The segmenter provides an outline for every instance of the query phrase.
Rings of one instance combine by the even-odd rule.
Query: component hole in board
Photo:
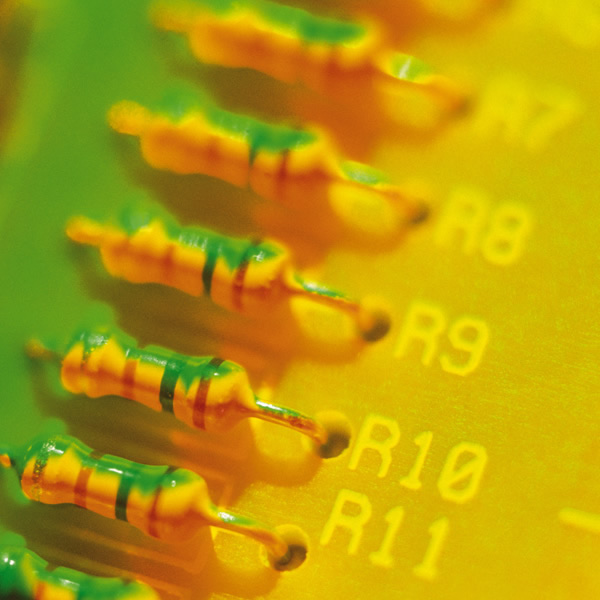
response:
[[[392,319],[390,309],[386,302],[375,296],[367,296],[362,299],[358,313],[357,322],[361,337],[368,343],[372,343],[378,341],[387,335],[392,325]]]
[[[341,413],[334,411],[324,411],[317,413],[316,418],[317,422],[324,427],[328,434],[326,442],[320,446],[318,446],[316,450],[320,457],[328,459],[338,457],[347,449],[350,444],[351,436],[351,426],[347,417]]]
[[[413,216],[410,220],[411,225],[416,225],[420,224],[424,222],[429,219],[430,213],[430,208],[425,202],[421,202],[418,208]]]
[[[284,539],[288,546],[288,551],[283,558],[276,558],[270,555],[268,557],[268,562],[271,567],[278,571],[289,571],[294,570],[301,566],[307,558],[308,552],[308,537],[303,530],[296,526],[292,525],[283,525],[276,528],[277,533]]]

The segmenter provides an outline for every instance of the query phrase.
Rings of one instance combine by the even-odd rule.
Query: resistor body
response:
[[[309,436],[319,447],[327,442],[327,434],[324,428],[312,419],[295,411],[263,402],[254,395],[245,369],[236,363],[218,358],[185,356],[157,346],[139,347],[134,341],[118,331],[105,327],[81,328],[64,349],[56,352],[62,361],[61,378],[64,388],[73,393],[81,393],[93,398],[111,395],[116,395],[138,402],[155,410],[170,413],[190,426],[212,432],[228,430],[244,418],[255,417],[282,425]],[[29,347],[31,355],[55,354],[33,341]]]
[[[13,467],[18,474],[22,490],[29,499],[47,504],[74,504],[108,518],[126,521],[150,536],[173,543],[192,538],[202,526],[215,526],[238,532],[265,544],[275,558],[283,558],[287,551],[287,545],[275,531],[251,520],[221,511],[212,503],[204,479],[188,469],[141,464],[119,457],[96,452],[72,436],[58,434],[53,436],[37,438],[20,450],[9,448],[0,449],[0,465]]]
[[[124,212],[116,226],[106,226],[81,218],[73,219],[67,228],[67,234],[77,242],[99,246],[105,267],[112,275],[136,283],[159,283],[173,287],[194,296],[208,295],[215,303],[227,309],[254,316],[268,314],[293,296],[303,296],[314,302],[334,307],[349,314],[356,323],[358,334],[368,341],[374,341],[387,333],[389,326],[389,315],[383,311],[362,305],[337,292],[303,281],[293,270],[288,252],[281,246],[270,241],[254,242],[230,238],[197,228],[183,228],[167,217],[158,216],[151,211],[132,209]]]
[[[287,286],[296,285],[291,269],[291,259],[284,247],[269,241],[252,241],[232,238],[199,228],[180,227],[173,221],[142,209],[133,208],[122,212],[116,226],[102,226],[80,219],[73,220],[67,227],[67,234],[76,241],[98,244],[104,264],[111,275],[136,283],[161,283],[178,289],[193,296],[207,295],[217,304],[229,310],[250,314],[259,314],[282,301]]]
[[[181,174],[199,173],[218,178],[243,188],[249,187],[265,199],[281,202],[306,214],[325,208],[350,232],[381,238],[399,236],[409,224],[422,220],[426,211],[423,201],[408,193],[400,186],[390,183],[384,174],[368,166],[341,159],[329,138],[322,132],[296,129],[260,122],[252,118],[227,112],[187,94],[170,94],[157,108],[147,108],[133,102],[124,101],[112,107],[108,120],[115,131],[139,137],[143,157],[153,167]]]
[[[239,0],[235,2],[217,2],[180,0],[175,2],[158,2],[153,11],[153,19],[158,27],[183,33],[188,39],[193,53],[201,61],[230,67],[255,69],[287,83],[301,82],[313,89],[355,102],[357,96],[363,98],[391,92],[395,88],[420,88],[425,90],[449,110],[457,108],[464,100],[464,91],[449,79],[434,72],[428,65],[413,57],[396,51],[388,46],[379,29],[372,25],[365,25],[322,17],[297,8],[284,6],[265,0]],[[377,104],[367,103],[371,109]]]
[[[21,600],[159,600],[158,594],[145,584],[125,579],[91,576],[72,569],[52,565],[33,552],[21,546],[8,544],[0,546],[0,598],[17,598]]]

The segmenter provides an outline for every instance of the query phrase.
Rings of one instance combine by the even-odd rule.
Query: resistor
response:
[[[214,357],[195,357],[182,355],[158,346],[138,347],[133,339],[107,327],[98,327],[91,329],[85,328],[77,332],[62,351],[50,350],[35,340],[28,344],[29,355],[41,357],[56,357],[62,361],[61,378],[63,386],[72,393],[81,393],[93,398],[116,395],[138,402],[155,410],[169,413],[190,426],[212,432],[220,432],[231,428],[244,418],[254,417],[288,427],[310,437],[324,452],[328,436],[326,429],[312,419],[295,411],[262,401],[254,395],[244,368],[234,362]]]
[[[207,295],[217,304],[230,310],[252,315],[266,315],[278,305],[294,297],[304,297],[316,303],[334,308],[348,315],[355,323],[358,335],[368,342],[379,340],[389,331],[390,317],[386,310],[368,300],[361,303],[329,289],[303,280],[293,270],[288,252],[280,245],[270,241],[248,241],[223,236],[207,230],[192,227],[182,228],[172,219],[144,209],[126,209],[117,225],[103,225],[83,217],[76,217],[67,225],[67,235],[76,242],[98,246],[105,266],[111,275],[136,283],[159,283],[176,288],[193,296]]]
[[[168,94],[156,108],[148,108],[134,102],[124,101],[113,106],[109,114],[109,124],[118,132],[139,137],[143,157],[153,167],[181,174],[203,174],[218,178],[242,188],[249,187],[265,199],[283,203],[304,212],[326,208],[350,233],[381,239],[399,237],[408,225],[422,221],[428,212],[422,199],[389,182],[386,175],[366,165],[341,159],[332,141],[322,131],[297,129],[262,122],[246,116],[227,112],[216,107],[207,100],[181,92]]]
[[[204,479],[190,470],[168,466],[156,466],[137,463],[123,458],[97,452],[70,435],[40,436],[21,449],[0,447],[0,464],[5,467],[11,467],[17,472],[22,490],[29,499],[47,504],[74,504],[108,518],[126,521],[151,536],[167,542],[176,543],[190,539],[204,526],[212,526],[238,533],[258,541],[266,547],[275,568],[284,569],[292,559],[292,550],[284,538],[274,529],[247,518],[221,510],[212,503]]]
[[[465,91],[450,79],[437,73],[421,60],[390,48],[380,31],[373,25],[365,25],[318,16],[301,9],[279,5],[265,0],[238,0],[225,7],[205,0],[192,2],[182,0],[174,2],[158,2],[152,10],[153,21],[159,28],[178,32],[187,36],[192,52],[200,61],[236,68],[251,68],[288,83],[302,82],[309,87],[323,93],[333,93],[352,102],[358,97],[364,97],[370,90],[380,94],[389,94],[408,87],[424,90],[449,112],[462,107],[466,99]]]
[[[147,585],[140,582],[122,578],[92,576],[69,568],[52,565],[30,550],[24,547],[24,544],[11,543],[0,545],[0,598],[17,598],[21,600],[159,600],[158,594]]]

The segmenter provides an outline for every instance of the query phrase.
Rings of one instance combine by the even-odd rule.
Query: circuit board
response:
[[[469,92],[463,109],[442,120],[420,96],[402,106],[402,122],[392,122],[361,96],[342,106],[298,83],[283,83],[252,70],[224,68],[198,62],[182,36],[154,27],[148,0],[34,0],[11,2],[0,2],[0,282],[3,331],[1,442],[19,445],[45,429],[62,429],[104,452],[142,462],[183,466],[203,475],[215,502],[262,521],[299,527],[307,538],[307,560],[294,571],[272,570],[255,542],[216,529],[174,546],[149,538],[123,521],[112,521],[70,505],[48,506],[26,500],[9,470],[0,475],[0,529],[24,535],[28,547],[52,562],[97,575],[126,576],[149,584],[164,598],[247,599],[378,598],[459,600],[504,598],[591,599],[600,596],[600,449],[598,445],[599,268],[597,195],[600,148],[600,5],[596,0],[487,2],[483,0],[334,1],[298,3],[315,13],[379,25],[395,48],[425,61]],[[301,219],[250,192],[200,174],[179,175],[150,168],[134,143],[109,129],[107,111],[121,100],[152,100],[182,82],[230,110],[290,125],[316,124],[331,135],[345,156],[372,165],[429,199],[430,216],[393,242],[331,234],[312,221],[309,203]],[[311,325],[312,342],[303,344],[262,320],[249,319],[159,285],[135,285],[108,277],[95,251],[73,245],[64,234],[67,221],[79,213],[101,220],[140,198],[162,205],[183,224],[209,227],[239,237],[269,237],[285,243],[302,273],[359,298],[376,294],[391,308],[392,328],[382,340],[358,347],[336,343],[337,325],[322,319]],[[94,310],[144,344],[159,344],[190,355],[221,355],[245,365],[255,389],[267,399],[315,415],[337,415],[350,429],[349,447],[336,458],[321,459],[293,432],[250,420],[223,434],[197,432],[164,415],[115,397],[91,399],[63,392],[55,365],[32,362],[23,349],[31,337],[59,338],[71,332]]]

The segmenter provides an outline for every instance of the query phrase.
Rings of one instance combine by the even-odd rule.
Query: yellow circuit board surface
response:
[[[303,3],[311,11],[380,22],[400,49],[422,59],[473,89],[469,109],[440,128],[398,128],[343,119],[317,94],[252,73],[198,65],[174,37],[152,29],[146,1],[30,1],[14,8],[15,20],[7,21],[3,48],[0,182],[3,394],[0,432],[6,442],[22,443],[55,419],[91,446],[138,461],[188,467],[205,476],[215,501],[272,524],[295,524],[309,536],[308,559],[298,570],[278,574],[267,566],[255,543],[226,533],[204,534],[175,548],[147,538],[123,522],[108,521],[72,506],[48,506],[22,501],[10,472],[0,475],[0,527],[24,535],[30,547],[51,561],[101,575],[127,574],[152,584],[164,598],[233,599],[391,598],[400,600],[593,599],[600,595],[600,408],[598,404],[600,219],[596,208],[600,167],[600,4],[595,0],[516,0],[502,4],[424,0],[397,7],[394,1]],[[141,161],[136,147],[114,136],[106,124],[107,109],[118,100],[155,93],[182,79],[213,94],[227,108],[294,123],[313,120],[331,129],[347,155],[369,163],[431,194],[432,216],[391,247],[328,242],[294,226],[284,212],[273,214],[254,195],[201,176],[180,176],[154,171]],[[266,235],[285,241],[302,271],[358,297],[375,294],[386,299],[394,317],[390,334],[357,354],[330,356],[310,347],[299,350],[269,328],[167,289],[111,280],[92,251],[71,247],[64,237],[64,224],[74,213],[103,217],[140,194],[160,202],[183,222],[213,227],[234,235]],[[319,460],[295,434],[264,423],[243,424],[225,435],[206,435],[122,400],[73,398],[58,389],[56,369],[31,366],[22,349],[30,335],[58,336],[76,326],[92,302],[109,304],[119,326],[142,341],[197,355],[220,354],[244,364],[265,397],[310,414],[337,410],[352,427],[351,446],[338,458]]]

